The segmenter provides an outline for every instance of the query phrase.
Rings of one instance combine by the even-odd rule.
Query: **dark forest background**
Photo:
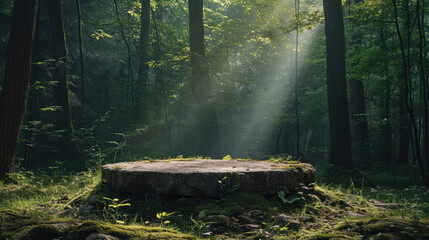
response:
[[[201,6],[179,0],[157,1],[62,1],[40,0],[36,19],[29,96],[16,156],[16,165],[25,168],[45,168],[59,165],[78,170],[99,164],[148,158],[188,157],[193,156],[221,158],[227,155],[237,158],[265,159],[279,157],[297,159],[320,166],[356,167],[368,171],[375,169],[389,169],[389,175],[404,171],[416,181],[428,184],[429,166],[428,162],[427,49],[427,5],[425,1],[378,0],[368,1],[342,1],[343,6],[326,4],[324,13],[322,1],[312,0],[290,1],[264,0],[242,1],[204,1],[204,20]],[[1,0],[0,17],[0,83],[2,82],[12,16],[12,0]],[[337,59],[326,62],[326,56],[341,55],[341,38],[345,38],[345,63]],[[331,33],[323,26],[341,23],[345,32]],[[328,104],[328,91],[333,97]],[[329,55],[326,46],[333,46]]]

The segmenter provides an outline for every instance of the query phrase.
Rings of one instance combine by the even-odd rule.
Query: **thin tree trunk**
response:
[[[367,120],[367,116],[365,106],[365,95],[363,83],[362,79],[358,77],[358,74],[351,74],[349,79],[350,95],[351,106],[353,138],[354,145],[356,146],[357,153],[356,155],[359,162],[367,167],[371,167],[372,166],[369,148],[369,132]],[[353,33],[351,37],[351,41],[349,47],[352,49],[357,49],[361,46],[363,41],[361,33],[355,33],[356,29],[360,28],[359,24],[352,23]],[[351,63],[350,65],[352,72],[359,64],[360,60],[358,59]],[[362,0],[355,0],[354,4],[358,4],[364,1]],[[350,7],[352,3],[350,1],[349,5]]]
[[[399,25],[396,0],[392,0],[393,2],[394,12],[395,24],[397,33],[399,40],[402,60],[404,69],[403,72],[404,78],[405,94],[404,98],[405,102],[404,103],[409,114],[411,123],[412,130],[414,131],[414,139],[415,151],[418,161],[421,161],[420,144],[418,140],[417,132],[417,128],[412,107],[412,99],[409,95],[409,90],[411,82],[410,78],[409,69],[409,65],[405,53],[405,49],[403,45],[403,41],[399,26]],[[425,179],[425,174],[424,169],[421,169],[422,178]],[[399,157],[405,157],[404,155]],[[408,155],[407,158],[408,160]]]
[[[384,108],[384,118],[386,119],[386,123],[383,125],[382,134],[384,141],[382,152],[382,161],[388,164],[391,164],[393,160],[392,153],[392,141],[391,118],[391,112],[390,108],[391,94],[391,81],[388,74],[389,70],[389,62],[385,60],[385,71],[386,77],[385,81],[386,87],[385,85]],[[386,40],[384,34],[384,30],[381,26],[380,33],[380,37],[382,48],[385,52],[389,51],[386,45]]]
[[[163,67],[161,64],[162,49],[161,42],[161,38],[158,27],[157,22],[162,20],[161,5],[159,5],[158,8],[159,13],[155,12],[151,8],[156,40],[154,44],[154,51],[155,73],[155,86],[156,90],[155,101],[155,112],[154,116],[155,124],[155,136],[158,140],[161,135],[161,131],[162,127],[161,123],[162,115],[162,95],[161,95],[163,83]]]
[[[419,61],[420,79],[422,83],[423,93],[424,112],[423,123],[423,155],[424,161],[426,165],[426,174],[422,175],[424,184],[429,187],[429,177],[428,179],[429,171],[429,145],[428,147],[429,141],[428,139],[429,135],[429,124],[428,113],[429,115],[428,106],[428,90],[427,85],[428,85],[426,77],[425,69],[424,42],[424,34],[422,24],[420,17],[420,0],[417,0],[416,5],[416,9],[418,22],[419,38]],[[419,161],[419,168],[424,168],[423,161]]]
[[[298,75],[299,77],[298,70],[298,57],[299,37],[299,23],[298,25],[299,20],[300,2],[299,0],[295,0],[295,10],[297,26],[296,27],[296,36],[295,57],[295,105],[296,125],[296,145],[297,157],[300,157],[301,154],[300,149],[300,129],[299,119],[298,98]]]
[[[130,94],[131,98],[131,115],[134,116],[134,76],[132,67],[131,62],[131,48],[130,43],[129,43],[125,34],[123,24],[121,19],[117,2],[117,0],[114,0],[115,11],[116,13],[118,22],[120,26],[121,34],[123,40],[126,46],[127,50],[128,64],[127,62],[128,80],[129,82],[127,88],[127,90],[131,84],[131,88],[130,93],[128,90],[127,93],[127,98]],[[127,104],[128,104],[128,100],[127,100]]]
[[[40,92],[33,88],[31,88],[36,81],[39,77],[40,72],[40,68],[37,64],[31,67],[30,89],[29,91],[27,107],[28,125],[33,121],[39,118],[40,116],[39,96]],[[26,141],[24,151],[24,159],[23,166],[26,168],[36,168],[36,164],[35,159],[32,158],[32,151],[35,139],[33,139],[35,135],[32,127],[29,127],[26,132]],[[37,19],[33,51],[34,52],[33,61],[37,62],[42,61],[41,57],[40,40],[41,42],[40,27],[40,7],[38,7],[37,14]]]
[[[217,116],[212,102],[211,104],[211,91],[209,73],[206,66],[205,57],[204,34],[203,11],[203,0],[189,0],[189,21],[190,43],[190,49],[192,72],[192,76],[191,80],[192,84],[192,92],[196,101],[200,121],[201,143],[201,148],[203,156],[216,157],[221,155],[221,142],[218,126]]]
[[[150,33],[150,19],[151,15],[150,13],[151,9],[150,4],[150,0],[141,0],[142,9],[141,12],[141,27],[140,34],[139,59],[138,80],[136,86],[136,100],[134,114],[134,121],[138,123],[143,123],[145,120],[145,113],[147,105],[146,101],[147,97],[147,87],[149,76],[149,55]]]
[[[52,80],[58,82],[54,89],[54,100],[56,105],[62,108],[56,111],[55,110],[56,126],[61,133],[59,141],[60,158],[66,163],[66,166],[73,170],[84,170],[86,166],[86,163],[82,153],[75,139],[71,111],[67,73],[67,59],[66,42],[62,16],[61,9],[61,2],[57,0],[49,0],[49,19],[51,31],[51,41],[53,58],[56,60],[56,65],[52,72]]]
[[[345,41],[343,15],[341,0],[323,0],[325,20],[326,43],[327,53],[327,78],[328,100],[328,104],[330,128],[330,163],[340,167],[349,168],[353,167],[351,149],[350,129],[348,108],[346,86],[345,57]]]
[[[81,91],[82,97],[81,102],[82,102],[81,106],[82,116],[83,118],[85,115],[85,103],[86,105],[85,98],[85,72],[84,51],[83,43],[82,24],[82,16],[80,0],[76,0],[78,21],[78,26],[79,46],[80,57],[81,77]]]
[[[25,111],[27,101],[31,70],[32,51],[37,15],[38,0],[15,0],[13,8],[12,21],[6,55],[5,69],[2,90],[0,96],[0,179],[4,178],[8,173],[14,171],[15,159],[19,136]]]

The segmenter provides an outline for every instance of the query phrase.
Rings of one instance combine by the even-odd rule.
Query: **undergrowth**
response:
[[[45,232],[68,239],[79,239],[75,236],[86,236],[92,232],[104,233],[119,237],[124,236],[129,239],[150,238],[150,231],[155,231],[158,237],[174,236],[185,239],[199,237],[215,239],[257,239],[262,238],[285,239],[359,239],[363,238],[386,239],[415,239],[429,237],[423,234],[429,226],[429,198],[427,188],[416,185],[397,187],[365,184],[365,180],[350,179],[346,182],[325,184],[319,179],[318,185],[304,188],[299,194],[288,196],[281,195],[268,197],[255,194],[243,194],[235,191],[229,194],[213,199],[164,197],[151,195],[133,197],[121,196],[111,192],[101,180],[100,169],[94,169],[79,173],[72,173],[53,169],[48,172],[38,171],[18,171],[0,183],[0,238],[5,237],[12,239],[27,239],[30,233]],[[279,214],[286,214],[297,221],[299,225],[278,225],[277,220]],[[382,203],[399,203],[400,207],[393,209],[385,209],[375,205],[372,198]],[[261,210],[265,215],[257,220],[247,217],[254,210]],[[281,162],[296,163],[288,159],[270,158],[271,162]],[[84,205],[91,207],[90,213],[80,213],[79,209]],[[256,227],[245,231],[237,226]],[[174,160],[187,160],[181,156]],[[377,178],[370,178],[374,184]],[[142,232],[137,234],[135,228]]]

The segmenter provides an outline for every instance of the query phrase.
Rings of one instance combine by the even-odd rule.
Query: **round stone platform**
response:
[[[227,193],[234,190],[251,193],[256,193],[264,195],[271,195],[283,191],[287,194],[298,189],[300,183],[307,184],[311,183],[315,181],[315,169],[309,164],[300,163],[296,164],[285,164],[262,161],[211,160],[157,160],[159,161],[131,162],[126,162],[104,165],[102,168],[102,179],[106,181],[113,191],[128,194],[154,194],[188,196],[212,197]]]

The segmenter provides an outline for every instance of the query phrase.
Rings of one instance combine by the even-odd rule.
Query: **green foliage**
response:
[[[283,191],[279,191],[278,194],[278,196],[281,200],[283,204],[292,204],[297,201],[301,200],[301,198],[299,197],[295,197],[287,198],[284,192]]]
[[[159,218],[161,227],[163,227],[167,224],[171,223],[171,221],[169,220],[165,220],[166,217],[167,219],[167,217],[172,215],[176,212],[166,213],[168,212],[160,212],[162,213],[157,213],[156,216],[158,220]]]
[[[105,197],[103,197],[104,203],[103,213],[104,219],[105,221],[109,221],[113,223],[121,224],[125,224],[129,217],[125,214],[123,214],[119,211],[124,207],[128,207],[132,205],[131,204],[126,202],[129,200],[118,201],[120,200],[116,198],[113,199]]]

